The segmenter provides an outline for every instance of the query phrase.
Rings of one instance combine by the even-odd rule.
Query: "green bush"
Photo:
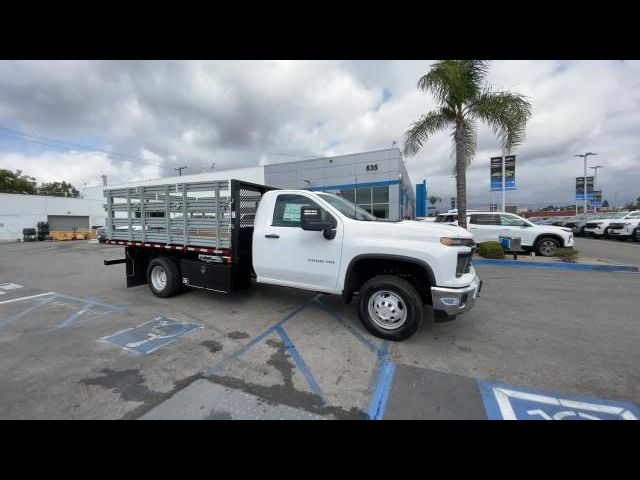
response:
[[[572,248],[558,248],[556,251],[555,256],[565,262],[576,263],[578,255],[578,251]]]
[[[479,255],[486,258],[495,259],[503,259],[505,255],[502,246],[498,242],[494,241],[487,241],[479,243]]]

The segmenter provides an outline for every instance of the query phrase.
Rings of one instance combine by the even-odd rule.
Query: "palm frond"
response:
[[[498,137],[504,151],[508,153],[524,140],[526,124],[531,116],[531,105],[525,96],[512,92],[496,92],[486,89],[470,107],[469,114],[473,117],[486,122]]]
[[[441,60],[434,63],[429,72],[419,79],[417,86],[421,91],[431,91],[441,105],[447,105],[455,111],[462,108],[462,106],[471,102],[480,94],[483,82],[488,72],[489,62],[482,60]]]
[[[421,148],[424,143],[432,136],[439,131],[442,130],[453,123],[455,116],[451,110],[445,107],[432,111],[427,114],[422,116],[419,120],[411,124],[410,128],[406,133],[403,151],[405,155],[415,155]]]

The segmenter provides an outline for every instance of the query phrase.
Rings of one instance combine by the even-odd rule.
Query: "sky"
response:
[[[0,168],[18,169],[42,182],[67,181],[79,188],[101,184],[101,174],[114,183],[176,175],[175,167],[186,164],[185,174],[201,172],[214,162],[216,171],[315,156],[330,156],[392,147],[394,141],[401,147],[410,124],[436,106],[432,95],[416,89],[417,80],[427,72],[432,61],[366,61],[0,61]],[[574,203],[575,176],[583,176],[583,160],[573,155],[590,151],[599,153],[589,158],[589,166],[599,165],[596,189],[603,189],[603,199],[619,205],[640,197],[640,61],[539,61],[492,61],[487,81],[494,89],[515,91],[527,96],[534,109],[525,140],[515,151],[517,191],[507,193],[507,202],[531,208]],[[429,192],[448,201],[455,191],[451,137],[446,130],[429,140],[419,154],[404,159],[413,184],[427,180]],[[480,127],[476,155],[468,170],[468,201],[472,208],[500,202],[500,195],[489,192],[489,158],[501,154],[498,142],[491,129]]]

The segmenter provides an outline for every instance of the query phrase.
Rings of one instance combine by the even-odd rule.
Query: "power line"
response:
[[[183,170],[185,169],[189,167],[186,166],[179,166],[176,168],[174,168],[174,170],[179,171],[179,175],[180,177],[182,173],[182,169]]]
[[[0,135],[6,137],[16,140],[25,142],[69,150],[76,148],[87,151],[104,153],[112,157],[119,157],[134,162],[159,166],[161,164],[133,155],[112,151],[103,150],[95,147],[84,145],[38,134],[19,130],[0,125]]]

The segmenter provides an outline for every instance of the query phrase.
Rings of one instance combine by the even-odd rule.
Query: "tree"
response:
[[[412,124],[406,134],[404,149],[405,155],[416,155],[426,141],[439,131],[449,130],[452,136],[455,153],[455,165],[458,217],[458,224],[466,229],[466,169],[475,154],[476,144],[476,126],[478,121],[486,123],[498,137],[505,155],[524,140],[526,124],[531,115],[531,106],[525,97],[517,93],[506,91],[494,91],[484,83],[488,70],[489,62],[477,60],[441,60],[434,63],[428,73],[419,79],[417,86],[419,90],[432,92],[439,106]]]
[[[22,170],[16,170],[15,173],[10,170],[0,169],[0,193],[36,194],[36,185],[35,178],[26,175],[22,175]]]
[[[431,205],[436,205],[434,204],[439,203],[442,201],[441,197],[433,195],[432,195],[428,197],[428,200]]]
[[[64,181],[62,182],[42,183],[38,190],[38,195],[47,195],[69,197],[77,198],[79,195],[79,191],[69,183]]]
[[[605,199],[602,204],[603,209],[604,208],[608,208],[609,206],[608,200]]]

